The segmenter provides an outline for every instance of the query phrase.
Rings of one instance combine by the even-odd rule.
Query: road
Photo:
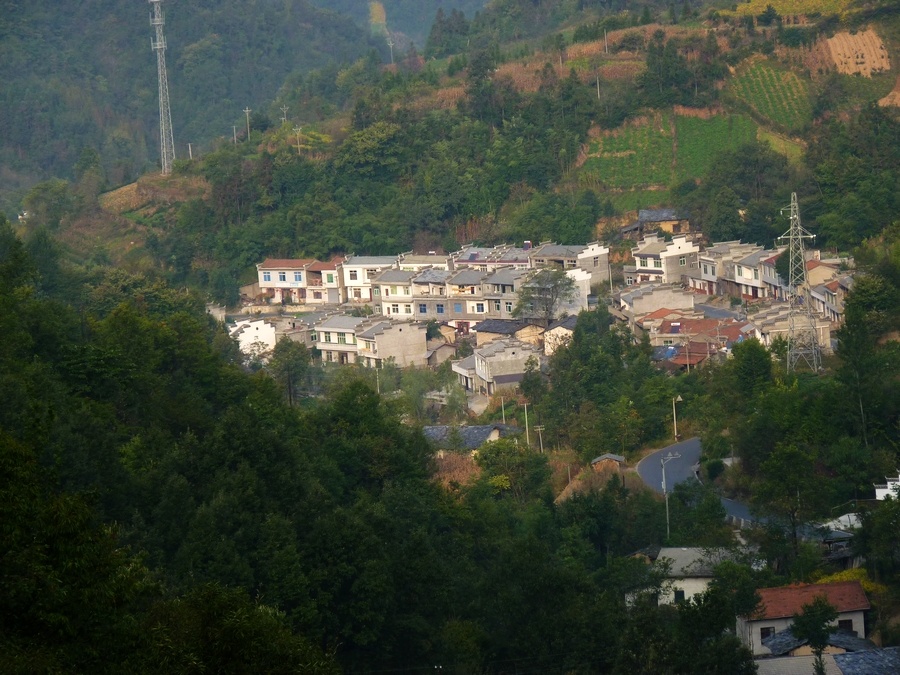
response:
[[[692,438],[669,446],[648,455],[639,462],[636,468],[642,480],[652,489],[662,495],[662,474],[660,459],[670,453],[675,454],[681,454],[680,458],[670,460],[665,464],[667,489],[670,493],[677,484],[691,480],[698,480],[693,470],[693,466],[698,463],[702,449],[699,438]],[[758,520],[752,516],[746,504],[722,497],[720,499],[727,515],[733,520],[748,522],[753,522]]]
[[[691,438],[654,452],[646,456],[638,463],[637,468],[638,473],[646,484],[657,492],[662,494],[662,471],[660,463],[660,459],[669,453],[680,454],[680,458],[670,460],[665,464],[666,470],[667,489],[670,493],[676,484],[690,480],[696,480],[692,467],[699,462],[701,451],[700,438]]]

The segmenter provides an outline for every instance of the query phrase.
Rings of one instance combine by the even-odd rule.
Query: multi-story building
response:
[[[497,269],[483,280],[483,294],[487,304],[487,314],[492,318],[508,319],[513,317],[518,298],[518,293],[522,285],[528,279],[529,271],[511,268]]]
[[[452,253],[450,257],[454,268],[467,267],[473,268],[483,271],[488,271],[503,267],[511,267],[524,270],[530,266],[528,251],[531,247],[529,241],[524,249],[507,245],[500,245],[493,248],[474,247],[469,245],[462,247],[459,251]]]
[[[717,243],[707,248],[698,256],[699,268],[699,275],[689,279],[689,286],[694,290],[711,295],[723,295],[727,293],[727,281],[734,281],[734,260],[743,258],[763,248],[757,245],[744,243],[735,240]]]
[[[329,316],[315,326],[315,344],[321,355],[322,361],[328,363],[352,364],[357,362],[357,334],[368,321],[367,317],[355,317],[343,315]]]
[[[344,291],[344,301],[353,304],[372,304],[374,300],[372,282],[383,270],[394,267],[397,261],[397,256],[348,256],[341,265],[342,280]]]
[[[530,358],[536,358],[539,362],[542,355],[542,348],[514,339],[506,340],[496,340],[474,351],[475,361],[475,385],[480,393],[489,396],[500,390],[515,388],[524,376],[527,368],[527,363]]]
[[[537,247],[529,251],[528,255],[531,268],[555,267],[560,269],[569,270],[579,268],[591,274],[590,284],[593,285],[609,281],[609,248],[596,241],[586,245],[560,245],[547,242],[543,242]]]
[[[764,268],[765,261],[777,255],[777,251],[761,249],[741,258],[734,260],[733,278],[729,280],[733,286],[731,294],[738,296],[746,300],[755,300],[769,297],[770,285],[766,283]]]
[[[699,276],[697,272],[700,252],[699,246],[685,236],[674,236],[671,242],[667,242],[656,235],[648,235],[631,251],[635,261],[635,266],[625,266],[626,285],[653,281],[663,283],[682,283],[690,276]]]
[[[307,282],[306,273],[308,267],[317,262],[313,259],[267,259],[257,265],[259,287],[261,292],[271,296],[276,303],[302,303],[306,301]]]
[[[415,270],[385,269],[371,280],[373,291],[375,313],[402,318],[409,320],[413,318],[413,304],[414,298],[412,281],[418,274]]]
[[[447,281],[455,272],[442,269],[425,269],[411,279],[414,315],[417,320],[427,320],[434,319],[440,321],[446,320],[450,317],[449,304],[447,298]]]
[[[361,329],[357,336],[357,360],[368,367],[379,368],[389,361],[401,367],[425,367],[428,362],[428,354],[425,324],[420,323],[398,322],[387,320],[378,320]]]
[[[447,281],[447,300],[451,315],[451,320],[455,321],[457,329],[467,333],[470,323],[487,317],[487,301],[484,296],[484,280],[488,277],[488,273],[478,269],[464,268],[455,272]]]
[[[448,255],[441,255],[434,253],[422,254],[418,255],[411,252],[399,254],[397,266],[402,270],[420,271],[427,268],[449,270],[453,270],[453,259]]]
[[[310,304],[341,304],[344,300],[339,269],[340,264],[337,259],[330,262],[322,262],[316,261],[306,267],[305,294],[305,303]]]

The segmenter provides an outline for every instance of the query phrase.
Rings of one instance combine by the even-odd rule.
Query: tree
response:
[[[575,299],[577,292],[574,281],[564,270],[556,270],[542,269],[531,274],[523,284],[519,292],[518,301],[513,311],[513,316],[517,317],[538,319],[545,328],[551,324],[561,306]]]
[[[290,406],[294,406],[304,386],[306,377],[309,367],[309,353],[305,346],[284,336],[276,345],[273,351],[272,357],[268,365],[268,369],[273,378],[280,384]]]
[[[791,630],[794,636],[808,642],[815,655],[814,671],[816,675],[826,675],[825,664],[822,656],[830,635],[832,622],[836,620],[838,615],[836,608],[832,606],[824,595],[816,596],[811,604],[803,604],[801,613],[794,615]]]

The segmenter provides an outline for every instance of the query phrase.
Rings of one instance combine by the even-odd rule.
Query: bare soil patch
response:
[[[827,40],[833,61],[839,72],[845,74],[860,74],[866,77],[871,77],[872,73],[889,70],[891,66],[888,52],[880,37],[871,29],[853,34],[842,32]]]
[[[900,75],[899,75],[892,91],[878,102],[880,106],[896,106],[900,107]]]

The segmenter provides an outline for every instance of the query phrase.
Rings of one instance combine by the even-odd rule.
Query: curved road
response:
[[[699,461],[702,448],[700,438],[691,438],[656,451],[644,457],[637,465],[636,469],[642,480],[652,489],[662,495],[662,470],[659,460],[670,453],[682,456],[665,463],[667,491],[671,492],[676,484],[691,480],[699,480],[692,469]],[[752,517],[746,504],[722,497],[720,500],[729,518],[733,520],[751,522],[758,520]]]

